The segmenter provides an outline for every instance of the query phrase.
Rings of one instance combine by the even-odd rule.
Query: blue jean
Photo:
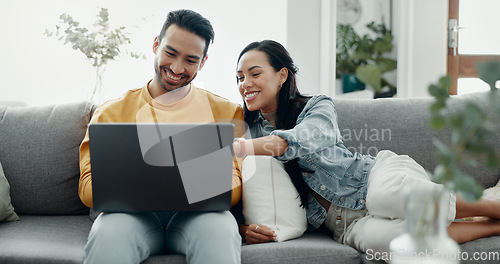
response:
[[[151,255],[166,254],[184,254],[188,264],[205,263],[226,263],[230,264],[241,263],[241,238],[238,232],[237,224],[232,214],[226,210],[222,212],[172,212],[127,214],[123,213],[104,213],[98,216],[93,225],[89,234],[88,241],[85,247],[86,255],[85,263],[140,263]]]

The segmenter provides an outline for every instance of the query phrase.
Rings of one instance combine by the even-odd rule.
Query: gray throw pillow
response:
[[[79,169],[79,146],[85,134],[92,112],[93,106],[89,101],[63,104],[42,106],[16,107],[0,107],[0,159],[9,182],[12,202],[18,214],[45,215],[57,215],[84,214],[88,213],[88,209],[80,200],[78,195]]]
[[[3,221],[15,221],[20,220],[18,216],[15,212],[13,207],[11,203],[10,192],[10,186],[4,174],[3,169],[0,162],[0,222]]]

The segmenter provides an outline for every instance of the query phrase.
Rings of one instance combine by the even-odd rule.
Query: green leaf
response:
[[[397,69],[397,61],[392,59],[386,58],[380,58],[378,61],[378,65],[380,68],[381,73],[389,72]]]
[[[468,175],[462,173],[457,170],[453,178],[453,183],[454,181],[456,191],[460,193],[462,198],[467,202],[472,202],[476,201],[482,196],[483,188],[479,185],[477,183],[474,179]]]
[[[389,52],[391,52],[393,48],[392,40],[393,42],[393,37],[391,34],[387,33],[385,34],[384,34],[382,38],[380,38],[376,39],[373,45],[374,45],[373,52],[376,53],[381,54]]]
[[[431,105],[431,109],[430,107],[432,113],[436,113],[440,111],[442,109],[446,107],[446,103],[443,101],[437,101],[435,102]]]
[[[349,57],[350,60],[374,60],[371,55],[371,54],[366,52],[360,51],[358,52],[356,52]]]
[[[452,78],[449,76],[444,76],[440,78],[438,82],[440,87],[448,92],[450,87],[452,83]]]
[[[431,84],[428,89],[429,93],[433,96],[436,97],[440,97],[441,93],[441,89],[437,86],[433,84]]]
[[[435,130],[439,130],[441,129],[445,126],[446,122],[445,118],[442,116],[434,116],[431,118],[430,125],[431,129]]]
[[[379,67],[375,65],[369,65],[371,64],[367,65],[358,66],[356,70],[356,74],[359,80],[364,83],[373,87],[376,92],[380,92],[382,87],[381,86],[381,72]]]
[[[498,168],[500,165],[500,160],[497,155],[494,149],[492,148],[490,148],[487,153],[487,158],[486,165],[490,168]]]

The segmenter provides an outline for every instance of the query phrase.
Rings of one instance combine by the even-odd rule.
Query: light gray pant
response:
[[[406,231],[405,207],[406,193],[408,187],[429,189],[436,188],[442,188],[442,185],[434,183],[430,180],[424,168],[406,155],[398,155],[390,151],[381,151],[377,156],[375,164],[370,173],[368,181],[368,192],[366,198],[366,207],[360,211],[351,210],[333,205],[330,206],[325,223],[325,226],[333,232],[335,240],[365,252],[369,250],[376,252],[390,252],[389,247],[390,241]],[[448,209],[447,214],[448,226],[454,220],[456,212],[456,196],[449,192],[448,199]],[[338,216],[341,220],[337,221]]]
[[[241,238],[238,232],[237,224],[232,214],[227,211],[222,212],[173,212],[129,214],[121,213],[104,213],[98,216],[91,229],[85,249],[86,253],[85,263],[140,263],[151,255],[164,254],[184,254],[188,264],[203,263],[225,263],[230,264],[241,263]]]

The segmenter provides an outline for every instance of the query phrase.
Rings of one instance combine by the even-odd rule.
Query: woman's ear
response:
[[[288,77],[288,68],[284,67],[279,71],[280,79],[281,86],[287,79]]]
[[[156,52],[158,48],[160,43],[159,42],[159,36],[156,36],[154,40],[153,47],[153,51],[156,55]]]

